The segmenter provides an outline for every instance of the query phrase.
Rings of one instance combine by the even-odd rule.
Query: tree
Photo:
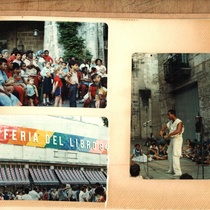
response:
[[[80,63],[85,59],[89,61],[92,57],[91,53],[87,50],[85,45],[85,41],[82,37],[78,36],[78,29],[81,24],[82,23],[76,22],[57,22],[58,28],[60,34],[59,41],[60,44],[63,45],[64,51],[64,59],[68,61],[70,57],[76,57]]]

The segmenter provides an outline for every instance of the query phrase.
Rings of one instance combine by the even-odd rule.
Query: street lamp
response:
[[[33,37],[37,37],[38,35],[38,29],[34,29],[33,35],[35,36]]]

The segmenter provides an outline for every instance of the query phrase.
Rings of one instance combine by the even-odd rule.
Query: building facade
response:
[[[52,58],[57,58],[62,57],[64,53],[64,48],[58,43],[59,36],[59,32],[58,27],[56,22],[50,21],[0,21],[0,52],[4,49],[8,49],[10,54],[14,48],[24,51],[31,50],[36,54],[39,50],[43,50],[48,49]],[[106,66],[107,65],[108,53],[108,26],[104,23],[91,23],[85,22],[81,24],[78,30],[78,35],[82,37],[85,41],[85,45],[87,50],[93,55],[93,59],[100,58]]]
[[[167,112],[170,109],[175,109],[179,118],[183,121],[185,128],[184,139],[190,138],[191,140],[195,140],[195,116],[200,115],[202,118],[204,126],[204,140],[209,139],[210,121],[210,112],[209,108],[210,98],[210,54],[180,54],[145,54],[135,53],[132,57],[132,88],[131,133],[131,140],[142,139],[146,139],[149,133],[153,133],[158,139],[160,127],[168,121]],[[144,107],[142,100],[146,100]]]
[[[106,185],[108,137],[108,128],[104,126],[86,122],[80,118],[80,120],[70,117],[46,116],[37,116],[33,115],[27,116],[11,115],[7,115],[0,119],[0,146],[1,150],[0,157],[0,190],[4,190],[5,186],[9,189],[14,189],[18,187],[38,185],[52,186],[57,187],[60,183],[65,184],[79,185],[84,184],[93,184],[97,182]]]

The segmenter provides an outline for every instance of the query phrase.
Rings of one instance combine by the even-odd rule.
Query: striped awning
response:
[[[91,184],[97,183],[97,182],[101,184],[106,184],[107,179],[105,175],[102,171],[89,170],[85,170],[84,173],[85,177],[88,179]]]
[[[61,183],[66,184],[89,184],[89,182],[85,177],[81,170],[77,169],[55,169],[55,173],[56,173],[58,177],[61,182]]]
[[[0,185],[23,185],[30,184],[29,178],[28,177],[28,173],[27,169],[23,168],[19,168],[15,167],[16,168],[5,167],[1,167],[0,170]]]
[[[39,185],[58,185],[59,183],[59,182],[53,170],[49,169],[32,168],[30,168],[29,171],[32,178],[34,184]]]

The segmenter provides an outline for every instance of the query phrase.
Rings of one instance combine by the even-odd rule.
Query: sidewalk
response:
[[[70,109],[69,104],[69,100],[66,100],[65,103],[62,104],[62,107],[69,107]],[[77,108],[83,108],[83,103],[79,103],[80,100],[77,100]],[[54,102],[53,100],[52,105],[47,105],[48,108],[49,107],[54,107]],[[38,106],[42,107],[46,107],[46,106],[44,106],[42,102],[38,104],[40,105]]]

